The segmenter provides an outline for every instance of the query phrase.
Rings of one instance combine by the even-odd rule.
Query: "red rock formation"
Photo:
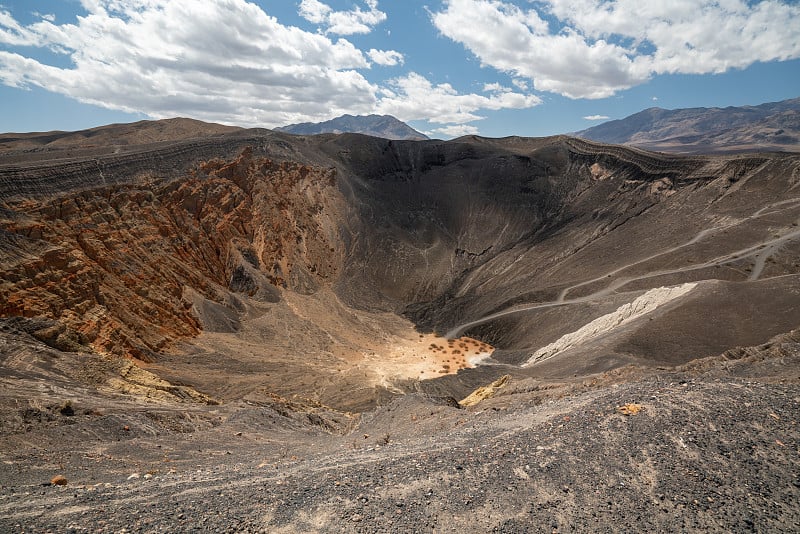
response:
[[[12,234],[0,258],[0,316],[45,317],[58,322],[41,336],[73,351],[85,343],[102,352],[148,360],[178,338],[196,335],[201,327],[184,292],[188,287],[212,301],[223,302],[227,289],[244,290],[252,296],[263,289],[262,278],[278,286],[308,290],[331,277],[338,267],[330,260],[335,234],[323,225],[323,193],[335,184],[332,171],[254,157],[248,148],[232,161],[213,160],[202,164],[185,179],[100,187],[41,201],[23,200],[8,203],[0,222],[0,229]]]

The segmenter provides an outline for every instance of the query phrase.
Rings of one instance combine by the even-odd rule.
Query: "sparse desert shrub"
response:
[[[61,405],[58,410],[61,415],[68,416],[74,416],[75,412],[71,400],[65,400]]]

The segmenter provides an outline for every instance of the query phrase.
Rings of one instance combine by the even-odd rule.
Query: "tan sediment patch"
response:
[[[612,173],[607,169],[602,166],[598,163],[594,163],[589,169],[593,179],[598,181],[602,181],[608,179]]]
[[[464,407],[473,406],[479,403],[483,400],[493,397],[497,391],[506,386],[511,377],[508,375],[504,375],[490,384],[479,388],[475,390],[468,396],[460,401],[459,404]]]
[[[399,337],[393,345],[369,360],[374,370],[381,373],[389,380],[419,379],[424,380],[457,373],[461,369],[472,368],[491,355],[495,348],[483,342],[469,337],[463,337],[451,340],[432,334],[419,334],[415,332],[413,337]]]
[[[315,324],[326,332],[331,342],[329,346],[330,353],[341,362],[343,373],[350,367],[365,371],[367,379],[373,378],[374,384],[391,388],[394,381],[425,380],[456,373],[461,369],[474,367],[493,354],[494,347],[482,341],[468,337],[449,339],[430,333],[418,333],[410,321],[393,314],[357,311],[345,306],[331,293],[323,291],[312,297],[302,297],[295,294],[285,295],[293,312],[305,318],[311,318]]]
[[[146,364],[138,364],[131,360],[118,359],[115,363],[111,363],[110,366],[118,365],[118,375],[110,377],[104,385],[114,391],[136,396],[154,401],[171,402],[177,401],[207,404],[217,404],[214,399],[187,386],[175,385],[159,377],[143,368]]]

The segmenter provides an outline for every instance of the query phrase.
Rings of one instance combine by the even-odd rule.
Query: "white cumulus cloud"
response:
[[[47,13],[43,14],[39,12],[34,11],[32,14],[34,16],[50,22],[55,22],[56,18],[54,14],[49,14]]]
[[[523,91],[529,91],[529,86],[528,82],[522,79],[516,78],[512,80],[512,84],[519,89]]]
[[[427,120],[431,122],[445,124],[451,123],[462,124],[485,118],[477,114],[482,109],[494,110],[531,108],[542,102],[537,96],[512,92],[493,93],[488,96],[471,93],[462,95],[447,83],[435,85],[425,77],[413,72],[405,76],[391,80],[388,88],[381,89],[381,97],[377,107],[379,113],[393,115],[404,120]]]
[[[458,137],[468,135],[478,135],[479,131],[478,128],[472,125],[451,125],[435,129],[431,133],[435,134],[438,133],[448,137]]]
[[[16,87],[37,86],[89,103],[120,110],[143,112],[154,118],[182,115],[235,124],[276,126],[310,118],[330,118],[331,114],[369,111],[375,105],[375,87],[357,71],[370,65],[363,53],[346,40],[337,40],[282,25],[256,5],[240,0],[82,0],[89,13],[70,24],[57,25],[46,20],[23,27],[5,11],[0,16],[0,43],[42,46],[67,56],[73,64],[59,68],[14,52],[0,51],[0,82]]]
[[[526,9],[504,0],[445,0],[444,8],[432,14],[433,23],[444,36],[462,44],[485,65],[518,77],[530,79],[536,89],[560,94],[573,98],[603,98],[646,81],[654,75],[673,73],[697,74],[718,73],[734,68],[744,68],[758,61],[787,60],[800,57],[800,6],[795,2],[768,0],[749,2],[742,0],[687,0],[672,2],[643,2],[639,0],[539,0]]]
[[[499,83],[496,82],[484,84],[483,91],[486,92],[510,92],[513,90],[507,87],[506,87]]]
[[[607,120],[611,117],[604,115],[587,115],[589,116],[584,116],[583,119],[590,121]]]
[[[317,0],[302,0],[299,6],[299,14],[308,21],[317,24],[322,24],[326,22],[331,12],[333,11],[331,7]]]
[[[46,26],[46,24],[34,24],[29,27],[25,27],[19,24],[8,11],[4,11],[0,4],[0,43],[17,46],[40,46],[42,42],[37,31],[37,27]]]
[[[308,21],[323,27],[326,33],[342,35],[363,34],[370,33],[373,27],[386,20],[386,14],[378,9],[377,0],[363,0],[368,9],[364,10],[359,7],[346,11],[335,11],[328,5],[318,0],[302,0],[299,6],[299,14]]]
[[[394,50],[361,50],[345,39],[281,24],[256,4],[242,0],[80,0],[86,14],[58,23],[44,18],[28,25],[20,24],[11,13],[0,8],[0,83],[20,89],[35,86],[87,103],[118,110],[142,113],[152,118],[187,116],[203,120],[248,126],[274,127],[292,123],[317,122],[345,114],[389,113],[403,120],[426,120],[433,126],[451,127],[482,119],[481,110],[534,107],[541,101],[534,95],[503,89],[482,94],[462,93],[446,83],[437,85],[415,72],[383,82],[368,81],[362,73],[373,64],[388,66],[403,65],[404,55]],[[333,11],[321,2],[307,0],[302,3],[305,15],[326,25],[335,19]],[[50,62],[30,53],[31,48],[44,49],[67,60]],[[375,14],[357,19],[368,25],[384,16]],[[377,10],[376,0],[364,2],[370,13]]]
[[[370,59],[376,64],[384,66],[393,66],[402,65],[404,62],[404,57],[402,53],[392,50],[378,50],[373,48],[367,53]]]

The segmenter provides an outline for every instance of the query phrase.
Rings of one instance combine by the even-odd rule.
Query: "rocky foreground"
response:
[[[16,433],[4,433],[0,471],[0,530],[7,532],[583,532],[655,531],[796,532],[800,521],[800,372],[800,342],[790,335],[764,346],[697,361],[677,369],[654,372],[628,367],[577,382],[545,383],[534,380],[511,380],[493,395],[466,409],[446,399],[417,394],[399,397],[370,413],[350,418],[278,403],[244,403],[200,409],[163,404],[131,409],[98,406],[92,398],[65,409],[27,409],[25,422],[4,409],[3,425],[22,424]]]

